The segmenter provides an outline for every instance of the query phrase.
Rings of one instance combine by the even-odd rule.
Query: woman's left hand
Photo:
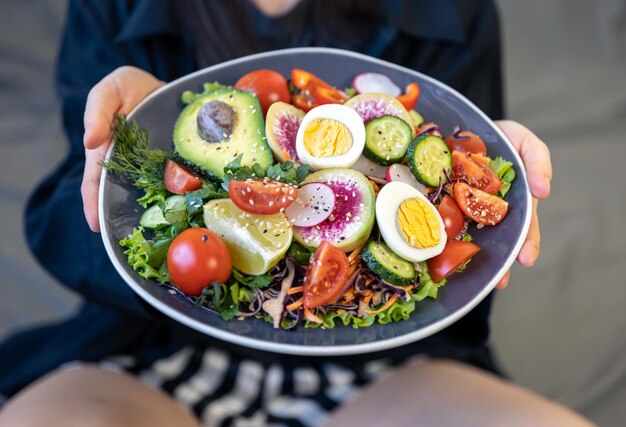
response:
[[[546,199],[550,193],[550,184],[552,177],[552,168],[549,148],[534,133],[519,123],[508,120],[495,122],[517,149],[525,166],[531,191],[533,196],[532,217],[529,231],[525,242],[517,258],[518,263],[527,267],[533,266],[538,258],[540,249],[540,232],[537,211],[538,201]],[[495,289],[502,289],[507,286],[510,276],[510,270],[501,280]]]

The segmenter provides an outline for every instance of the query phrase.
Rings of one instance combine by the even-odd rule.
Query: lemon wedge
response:
[[[293,234],[291,225],[283,213],[279,213],[271,215],[261,215],[248,213],[240,209],[229,199],[218,199],[207,202],[204,206],[204,216],[205,226],[223,239],[227,246],[232,257],[233,265],[243,273],[251,275],[261,275],[268,271],[285,255],[292,241]]]

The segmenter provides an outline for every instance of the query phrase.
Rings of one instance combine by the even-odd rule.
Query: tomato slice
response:
[[[470,131],[464,131],[457,127],[454,132],[445,139],[445,141],[450,150],[476,154],[482,156],[486,156],[487,150],[484,142],[478,135]]]
[[[246,212],[255,214],[270,215],[282,212],[297,198],[298,190],[296,186],[273,180],[267,178],[262,179],[236,180],[230,180],[228,190],[230,198],[237,207]]]
[[[346,102],[349,98],[347,94],[342,91],[337,90],[333,88],[316,87],[314,96],[316,100],[319,105],[336,103],[337,104],[342,104]]]
[[[464,228],[465,224],[465,216],[452,197],[445,195],[438,207],[438,211],[444,223],[446,232],[448,238],[452,239],[459,235]]]
[[[279,73],[273,70],[262,69],[250,72],[241,77],[236,83],[234,87],[238,89],[246,90],[256,94],[265,115],[271,104],[280,101],[288,103],[290,99],[289,89],[287,80]]]
[[[167,269],[173,284],[177,286],[181,291],[188,295],[197,296],[201,294],[203,289],[214,281],[225,283],[230,276],[232,269],[232,258],[224,241],[209,229],[199,227],[186,229],[174,238],[168,250],[167,257]]]
[[[291,81],[294,86],[302,91],[306,91],[313,92],[314,88],[320,87],[328,89],[334,89],[331,85],[327,83],[323,80],[311,73],[300,69],[293,69],[291,75]]]
[[[452,156],[453,178],[466,178],[470,185],[491,194],[495,194],[500,190],[502,183],[498,175],[490,168],[488,164],[483,161],[484,157],[480,157],[470,154],[458,151],[453,151]]]
[[[188,192],[197,190],[202,187],[202,180],[195,174],[187,168],[172,160],[168,159],[165,164],[164,175],[164,183],[167,190],[172,193],[183,195]]]
[[[413,110],[417,104],[420,94],[420,90],[419,85],[415,82],[406,85],[405,94],[401,95],[396,98],[400,101],[407,111]]]
[[[417,127],[416,132],[418,137],[419,136],[425,134],[433,135],[438,137],[443,138],[441,131],[440,132],[439,127],[436,123],[432,122],[427,122],[429,123],[423,123]]]
[[[307,269],[303,287],[304,300],[303,303],[305,308],[312,309],[320,306],[338,301],[341,296],[344,292],[348,281],[348,276],[349,260],[344,252],[327,241],[323,241],[318,247],[311,259]]]
[[[469,218],[481,224],[490,225],[495,225],[501,222],[506,216],[508,209],[508,202],[500,198],[470,186],[463,182],[458,182],[453,186],[454,198],[462,212]]]
[[[434,282],[439,282],[454,272],[476,254],[481,248],[474,243],[457,240],[448,240],[442,253],[427,261],[428,272]]]

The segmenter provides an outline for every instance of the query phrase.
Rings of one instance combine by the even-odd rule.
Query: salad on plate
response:
[[[462,271],[480,250],[467,230],[478,233],[482,227],[496,226],[505,218],[509,205],[504,198],[516,176],[511,162],[499,157],[491,159],[480,136],[459,127],[445,137],[435,122],[426,123],[417,110],[420,89],[416,82],[401,89],[386,74],[364,73],[354,77],[351,88],[339,89],[303,69],[293,69],[289,80],[279,73],[263,69],[244,74],[233,86],[206,82],[202,91],[181,93],[182,110],[173,130],[173,147],[170,152],[150,148],[148,132],[121,116],[116,116],[114,155],[103,163],[106,170],[119,174],[143,191],[137,201],[143,210],[138,226],[120,242],[129,265],[144,279],[152,279],[189,299],[191,303],[220,314],[226,320],[263,317],[276,328],[351,326],[355,328],[406,320],[424,298],[435,298],[449,275]]]

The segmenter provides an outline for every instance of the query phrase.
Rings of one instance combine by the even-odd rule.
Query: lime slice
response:
[[[204,205],[204,219],[206,227],[220,236],[225,242],[232,257],[233,265],[245,274],[254,275],[260,275],[265,273],[273,267],[286,253],[291,243],[293,234],[291,225],[283,213],[271,215],[260,215],[248,213],[240,209],[229,199],[219,199],[210,201]]]

